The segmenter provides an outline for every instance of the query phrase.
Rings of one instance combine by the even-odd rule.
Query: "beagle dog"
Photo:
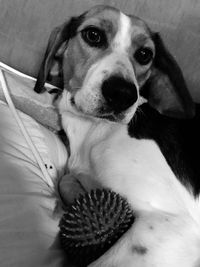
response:
[[[114,246],[98,259],[89,265],[93,267],[128,267],[200,267],[200,170],[199,166],[200,132],[198,128],[199,116],[199,106],[195,106],[187,89],[181,70],[172,56],[165,47],[161,38],[158,33],[153,33],[145,23],[137,17],[125,14],[113,7],[103,6],[96,6],[83,14],[70,20],[54,30],[51,36],[35,87],[36,92],[41,93],[44,89],[45,82],[50,81],[63,90],[57,101],[63,127],[69,139],[70,147],[70,153],[68,164],[69,173],[60,181],[60,189],[62,194],[69,202],[81,192],[90,190],[95,187],[102,187],[109,188],[125,197],[132,207],[135,213],[135,221],[130,229],[116,242]]]

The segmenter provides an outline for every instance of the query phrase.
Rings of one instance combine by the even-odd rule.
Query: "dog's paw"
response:
[[[85,192],[79,181],[77,179],[75,175],[71,174],[66,174],[68,175],[63,176],[60,181],[59,185],[59,189],[60,195],[62,199],[65,204],[69,204],[73,202],[75,198],[76,198],[81,194],[85,193]]]

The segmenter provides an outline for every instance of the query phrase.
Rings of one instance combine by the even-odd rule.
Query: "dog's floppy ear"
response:
[[[36,83],[34,89],[35,92],[40,93],[44,91],[44,85],[47,80],[54,84],[54,85],[63,89],[63,71],[62,66],[63,54],[67,46],[69,39],[74,37],[76,34],[76,30],[83,20],[84,14],[82,16],[76,17],[71,18],[70,21],[66,22],[60,26],[55,28],[50,35],[46,51],[38,74]]]
[[[195,110],[193,101],[190,95],[188,90],[184,79],[181,70],[175,60],[165,47],[161,38],[158,33],[154,33],[152,36],[155,46],[155,55],[154,62],[152,66],[152,72],[149,78],[143,87],[141,91],[148,100],[149,104],[157,110],[162,114],[172,117],[181,118],[189,118],[194,116]]]

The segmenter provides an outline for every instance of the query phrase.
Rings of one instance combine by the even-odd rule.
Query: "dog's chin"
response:
[[[124,114],[114,114],[114,112],[100,112],[97,110],[98,111],[89,112],[85,112],[84,110],[77,108],[74,104],[75,113],[81,115],[79,116],[84,116],[92,119],[93,120],[100,121],[104,121],[108,123],[114,123],[127,124],[127,122],[126,118]]]
[[[71,98],[70,104],[71,106],[71,110],[74,110],[74,113],[77,115],[82,116],[89,117],[93,119],[98,121],[101,120],[108,122],[116,123],[127,124],[127,119],[124,113],[115,114],[115,112],[106,110],[105,107],[98,108],[95,110],[89,111],[85,111],[84,108],[80,107],[77,106],[75,102],[74,98]]]

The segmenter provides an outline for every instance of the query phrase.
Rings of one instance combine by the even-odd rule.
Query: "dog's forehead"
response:
[[[151,34],[147,26],[144,21],[137,17],[132,15],[128,15],[113,7],[100,5],[101,6],[96,6],[91,9],[87,12],[85,14],[82,24],[82,26],[96,24],[102,28],[106,30],[106,32],[116,34],[119,32],[121,32],[123,36],[129,34],[129,36],[134,38],[134,36],[141,35],[147,35]]]

